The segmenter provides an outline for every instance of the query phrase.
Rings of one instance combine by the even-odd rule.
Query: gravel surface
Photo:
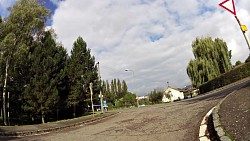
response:
[[[66,129],[62,131],[58,132],[49,133],[44,135],[33,136],[29,137],[13,138],[0,138],[0,140],[16,140],[23,141],[27,140],[32,141],[89,141],[199,141],[199,129],[202,119],[211,108],[218,104],[219,101],[226,95],[239,87],[240,86],[233,86],[221,92],[216,92],[209,94],[197,97],[183,101],[172,103],[168,103],[159,105],[149,106],[138,108],[120,110],[121,113],[111,118],[90,124],[83,125],[83,126],[72,129]]]
[[[240,90],[228,96],[223,102],[220,107],[219,113],[220,117],[220,120],[222,124],[228,133],[233,136],[233,138],[237,140],[238,141],[250,141],[250,83],[248,83],[248,85],[244,87]]]
[[[63,131],[59,133],[53,133],[45,135],[29,137],[21,138],[14,140],[32,140],[36,141],[43,140],[59,141],[66,140],[77,141],[75,140],[88,141],[143,141],[194,141],[198,140],[199,128],[201,121],[203,117],[212,107],[218,103],[218,99],[212,99],[208,100],[204,100],[199,102],[182,102],[139,108],[123,110],[120,114],[110,119],[98,123],[94,123],[91,125],[86,125],[74,130],[69,130]]]

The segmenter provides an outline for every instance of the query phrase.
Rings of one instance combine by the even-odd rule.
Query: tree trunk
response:
[[[8,66],[9,68],[8,64],[9,66],[8,61],[7,59],[6,63],[5,74],[4,86],[3,93],[3,113],[4,125],[6,126],[7,125],[6,114],[6,106],[5,102],[6,98],[4,97],[6,97],[7,89],[7,84],[8,70]]]
[[[42,124],[46,123],[45,122],[44,117],[44,112],[42,112]]]
[[[74,105],[73,116],[75,119],[76,115],[76,105]]]

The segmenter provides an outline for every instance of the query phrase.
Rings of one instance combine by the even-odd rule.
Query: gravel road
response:
[[[16,140],[30,140],[37,141],[42,140],[60,141],[64,140],[79,141],[77,140],[86,141],[152,141],[193,141],[198,140],[199,128],[201,121],[203,117],[211,108],[217,104],[219,99],[215,98],[216,99],[208,99],[200,101],[190,101],[164,104],[153,106],[130,109],[122,110],[120,111],[121,113],[114,117],[98,123],[94,123],[90,125],[83,126],[73,130],[66,130],[59,133],[52,133],[44,135],[30,137],[20,138]]]
[[[226,95],[236,89],[240,88],[244,84],[240,84],[229,88],[220,92],[214,92],[214,93],[196,97],[191,99],[181,101],[173,103],[169,103],[144,107],[120,110],[119,114],[111,118],[103,120],[99,122],[94,123],[71,129],[64,130],[59,132],[49,133],[48,134],[35,136],[18,138],[8,138],[5,140],[16,140],[23,141],[27,140],[36,141],[100,141],[197,141],[199,133],[199,127],[202,119],[209,110],[213,107]]]

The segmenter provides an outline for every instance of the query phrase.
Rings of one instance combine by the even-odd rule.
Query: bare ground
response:
[[[21,138],[16,140],[34,140],[32,141],[46,140],[57,141],[66,140],[77,141],[75,140],[88,141],[153,141],[194,141],[198,140],[199,128],[201,121],[203,117],[211,108],[217,104],[219,99],[210,99],[196,102],[181,102],[169,104],[165,104],[140,108],[122,110],[121,113],[114,117],[101,122],[90,125],[83,126],[79,128],[72,130],[66,130],[59,133],[53,133],[45,135]]]

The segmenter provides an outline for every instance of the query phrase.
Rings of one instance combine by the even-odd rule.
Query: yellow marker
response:
[[[245,25],[241,25],[241,29],[243,32],[247,31],[247,27]]]

